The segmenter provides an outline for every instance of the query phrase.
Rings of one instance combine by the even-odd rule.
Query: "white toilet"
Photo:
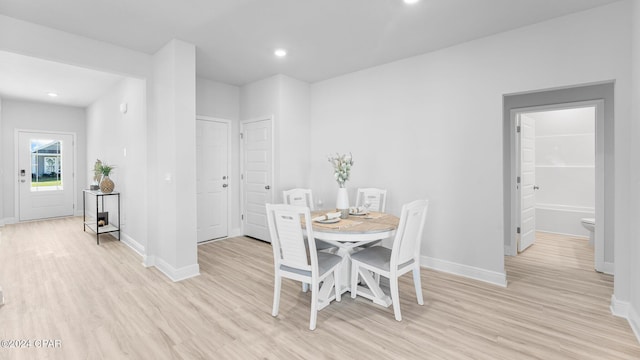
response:
[[[594,244],[595,219],[593,218],[582,218],[581,221],[582,226],[588,230],[589,232],[589,245],[593,246]]]

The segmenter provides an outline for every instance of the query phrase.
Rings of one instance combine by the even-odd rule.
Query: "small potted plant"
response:
[[[100,191],[103,193],[110,193],[114,191],[115,185],[113,181],[109,178],[110,172],[116,167],[105,163],[100,163],[99,168],[100,173],[102,174],[102,178],[100,182]]]

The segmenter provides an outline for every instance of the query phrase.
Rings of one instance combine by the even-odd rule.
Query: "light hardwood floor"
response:
[[[363,299],[353,300],[347,296],[318,313],[318,330],[308,331],[310,293],[301,293],[299,283],[284,280],[279,317],[271,317],[273,286],[272,255],[270,245],[246,238],[235,238],[199,246],[201,276],[174,284],[157,270],[142,267],[140,257],[123,244],[106,236],[96,246],[94,235],[82,233],[82,221],[78,217],[4,226],[0,231],[0,285],[4,288],[6,304],[0,308],[0,339],[61,339],[61,348],[31,349],[0,348],[0,359],[253,359],[314,359],[318,358],[405,359],[640,359],[640,347],[626,321],[610,314],[609,305],[612,288],[612,277],[592,271],[592,252],[586,241],[541,234],[536,244],[520,256],[506,258],[509,286],[504,288],[428,270],[422,271],[425,306],[416,304],[410,273],[402,277],[400,287],[403,322],[395,322],[391,308],[382,308]]]

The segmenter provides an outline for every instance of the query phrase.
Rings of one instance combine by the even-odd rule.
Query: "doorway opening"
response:
[[[515,205],[514,214],[518,228],[512,238],[510,256],[522,252],[535,243],[536,237],[540,232],[584,239],[591,247],[596,244],[594,266],[599,271],[604,271],[603,241],[602,234],[595,234],[596,204],[596,119],[599,112],[602,117],[602,101],[591,103],[565,104],[549,107],[539,107],[512,110],[512,117],[515,122],[516,164]]]
[[[615,240],[616,197],[615,166],[615,128],[614,99],[615,82],[609,81],[601,83],[505,95],[503,99],[503,156],[504,225],[504,255],[516,255],[517,251],[516,234],[520,226],[517,184],[517,156],[516,143],[517,125],[515,119],[515,114],[588,107],[595,107],[595,205],[594,212],[596,224],[594,235],[594,245],[595,269],[608,274],[614,274],[615,254],[614,250]]]

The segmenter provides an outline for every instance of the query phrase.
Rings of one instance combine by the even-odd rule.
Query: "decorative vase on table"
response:
[[[348,218],[349,212],[349,202],[347,189],[343,187],[339,187],[338,190],[336,204],[336,209],[341,212],[341,218],[344,219]]]
[[[99,186],[100,186],[100,191],[105,194],[113,192],[115,186],[114,182],[110,179],[108,175],[103,175],[102,179]]]

